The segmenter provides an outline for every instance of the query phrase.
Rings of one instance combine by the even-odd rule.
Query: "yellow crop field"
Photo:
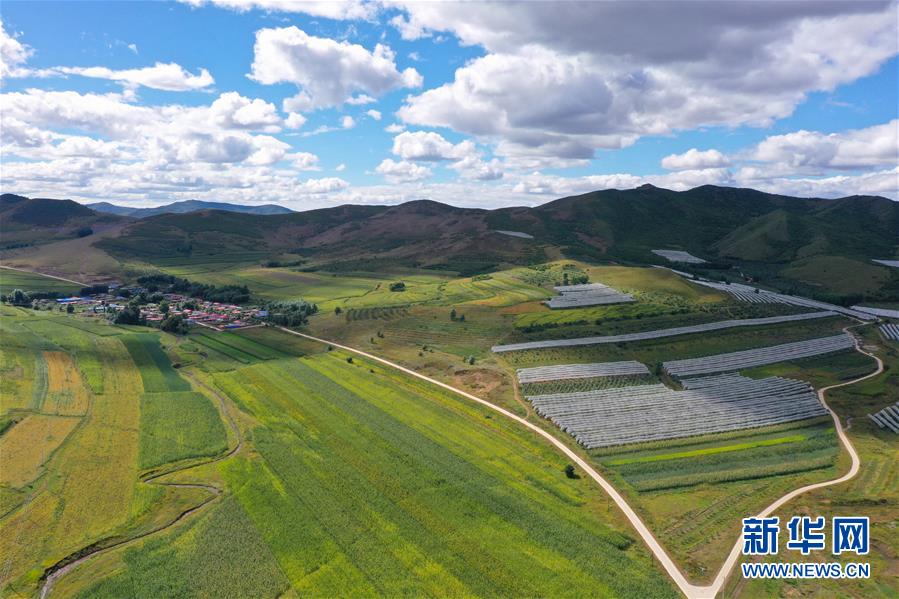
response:
[[[47,364],[48,386],[47,397],[44,403],[44,412],[67,416],[78,415],[84,415],[87,411],[90,399],[88,391],[75,362],[70,355],[64,352],[54,351],[44,353],[44,358]]]
[[[7,485],[13,487],[21,487],[38,477],[41,467],[78,424],[80,419],[76,418],[31,414],[16,424],[0,438],[0,485]]]

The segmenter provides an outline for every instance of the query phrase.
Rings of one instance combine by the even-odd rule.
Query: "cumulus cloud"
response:
[[[0,79],[16,74],[19,69],[24,65],[33,52],[31,48],[19,41],[15,35],[11,35],[6,32],[2,20],[0,20]]]
[[[210,106],[210,112],[213,119],[221,126],[227,128],[235,128],[257,130],[265,130],[271,132],[276,132],[280,130],[281,119],[274,105],[261,99],[249,99],[236,92],[228,92],[220,95]]]
[[[826,134],[819,132],[802,130],[782,135],[770,136],[758,144],[751,156],[755,160],[783,165],[793,169],[848,169],[869,168],[899,163],[899,120],[893,120],[887,123],[862,129]]]
[[[297,129],[303,126],[307,120],[302,114],[294,112],[290,112],[285,120],[285,126],[290,129]]]
[[[661,166],[666,169],[671,170],[686,170],[712,168],[728,166],[730,162],[726,156],[717,150],[713,149],[703,151],[693,148],[682,154],[672,154],[665,157],[661,160]]]
[[[357,92],[378,96],[395,89],[419,87],[422,83],[421,75],[411,67],[400,72],[397,68],[393,51],[387,45],[379,44],[371,51],[358,44],[312,36],[295,26],[283,28],[268,28],[257,31],[250,77],[263,84],[294,83],[300,88],[300,93],[284,102],[284,110],[297,111],[340,105]]]
[[[101,66],[89,67],[55,67],[28,72],[27,74],[42,77],[47,77],[65,75],[73,75],[114,81],[132,89],[140,86],[167,91],[189,91],[205,89],[214,84],[214,79],[207,69],[201,68],[198,74],[192,74],[177,63],[157,63],[153,66],[133,69],[116,70]]]
[[[357,19],[370,19],[377,11],[377,5],[372,2],[366,2],[362,0],[324,0],[320,1],[314,0],[178,0],[193,6],[213,5],[242,12],[254,9],[277,12],[290,12],[303,13],[312,16],[338,20]]]
[[[768,3],[730,2],[654,3],[651,11],[642,3],[610,2],[574,3],[403,3],[404,15],[393,21],[407,39],[447,30],[457,36],[463,44],[484,46],[488,53],[458,69],[453,81],[409,98],[398,114],[406,122],[414,125],[444,127],[504,143],[511,154],[578,160],[591,159],[596,148],[620,149],[644,135],[658,135],[707,125],[762,126],[789,115],[810,91],[828,90],[872,73],[897,52],[895,6],[888,2]]]
[[[345,129],[349,129],[354,127],[356,123],[353,117],[348,115],[346,115],[341,118],[341,127]]]
[[[388,182],[395,183],[399,183],[419,181],[428,177],[432,174],[430,169],[405,160],[397,162],[390,159],[385,159],[376,167],[375,171],[383,176]]]
[[[365,113],[371,118],[376,121],[380,121],[382,117],[382,115],[380,111],[372,109],[369,110]]]
[[[475,146],[471,141],[467,140],[457,144],[453,144],[437,133],[420,131],[401,133],[394,138],[392,152],[404,160],[427,161],[456,160],[472,155],[476,152]]]

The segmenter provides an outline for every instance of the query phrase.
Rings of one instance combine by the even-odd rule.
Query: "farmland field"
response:
[[[17,271],[4,268],[0,268],[0,294],[5,295],[16,289],[20,289],[28,293],[38,292],[43,293],[47,292],[68,295],[77,293],[82,286],[35,273]]]
[[[184,459],[215,455],[224,451],[227,447],[225,430],[217,411],[207,397],[194,392],[144,393],[141,398],[141,434],[139,463],[141,468],[149,468]]]
[[[199,328],[182,337],[53,313],[3,307],[0,329],[9,340],[0,351],[0,453],[14,456],[17,466],[0,477],[0,554],[12,556],[0,586],[4,595],[33,596],[45,569],[92,543],[109,544],[158,528],[162,530],[80,564],[57,583],[51,596],[95,597],[356,595],[577,596],[588,587],[598,596],[676,596],[673,587],[602,492],[589,479],[566,477],[566,460],[542,440],[485,409],[375,363],[267,326],[219,333]],[[222,264],[270,284],[271,297],[302,297],[310,275],[323,295],[348,291],[352,294],[329,300],[309,324],[310,333],[380,354],[474,393],[530,419],[588,458],[623,494],[693,581],[708,581],[738,533],[739,520],[794,487],[835,476],[847,468],[829,418],[586,451],[537,415],[521,395],[563,393],[643,384],[675,384],[656,366],[666,360],[703,356],[837,334],[850,321],[837,317],[626,343],[493,354],[489,347],[501,341],[577,336],[588,331],[616,334],[736,318],[790,314],[792,307],[743,306],[659,269],[568,266],[638,297],[634,306],[660,306],[659,313],[604,315],[601,324],[568,322],[526,333],[521,318],[551,313],[538,304],[566,269],[521,267],[465,279],[406,271],[406,292],[388,291],[393,275],[308,273]],[[870,372],[872,361],[852,351],[747,369],[743,374],[753,379],[781,376],[828,385]],[[853,394],[853,429],[870,436],[862,476],[874,490],[895,486],[890,441],[864,418],[889,390],[881,383]],[[514,367],[638,360],[654,374],[514,384]],[[235,455],[227,414],[237,423],[243,446]],[[229,284],[209,263],[207,274],[181,272]],[[170,528],[178,513],[203,506]],[[172,471],[157,482],[141,482],[152,474]]]

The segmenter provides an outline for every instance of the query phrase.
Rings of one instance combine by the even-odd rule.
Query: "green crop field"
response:
[[[252,433],[259,460],[243,458],[224,463],[223,474],[279,562],[293,589],[300,595],[412,595],[451,591],[455,594],[569,595],[588,584],[598,595],[661,596],[672,593],[664,579],[650,569],[631,540],[609,529],[588,506],[595,504],[598,494],[588,483],[564,478],[560,457],[513,426],[490,417],[481,409],[360,359],[349,365],[338,351],[300,361],[266,362],[214,377],[220,388],[260,422]]]
[[[80,285],[63,281],[35,273],[16,271],[0,267],[0,295],[6,295],[18,288],[28,293],[39,292],[44,293],[48,292],[66,295],[75,294],[81,289]]]
[[[228,447],[225,430],[218,413],[208,398],[196,392],[169,392],[165,393],[150,393],[141,395],[140,442],[139,464],[141,468],[150,468],[183,459],[215,455],[224,451]]]
[[[6,424],[1,439],[16,450],[1,452],[14,462],[14,468],[5,469],[0,485],[0,554],[4,557],[0,574],[0,595],[15,597],[35,596],[43,570],[94,543],[112,543],[120,534],[126,537],[157,527],[198,502],[204,493],[194,488],[167,492],[140,483],[138,460],[140,441],[140,395],[143,391],[141,372],[119,337],[102,337],[62,324],[69,317],[3,307],[0,322],[4,332],[2,390],[0,417]],[[38,411],[52,409],[63,416],[47,416]]]
[[[139,369],[145,392],[152,393],[171,391],[190,391],[190,385],[181,378],[173,368],[168,358],[162,349],[157,335],[146,333],[135,334],[123,336],[122,340],[133,360]]]

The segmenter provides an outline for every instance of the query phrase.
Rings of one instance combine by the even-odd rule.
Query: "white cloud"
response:
[[[343,162],[333,169],[337,172],[343,172],[346,168],[346,166]]]
[[[376,102],[376,98],[374,98],[366,94],[362,94],[355,96],[351,97],[346,100],[346,103],[352,105],[364,105]]]
[[[401,133],[394,138],[392,152],[404,160],[427,161],[458,160],[476,153],[476,147],[469,139],[454,145],[440,135],[433,132],[416,131]]]
[[[353,117],[348,115],[346,115],[341,118],[341,127],[345,129],[349,129],[354,127],[356,123]]]
[[[380,121],[382,117],[382,115],[380,111],[372,109],[369,110],[365,113],[371,118],[376,121]]]
[[[369,19],[374,16],[378,8],[375,3],[361,0],[323,0],[319,1],[313,0],[178,0],[194,6],[213,5],[242,12],[254,9],[277,12],[294,12],[307,14],[311,16],[338,20],[357,19]]]
[[[714,168],[727,166],[731,163],[726,156],[717,150],[713,149],[703,151],[693,148],[682,154],[672,154],[665,157],[661,160],[661,166],[666,169],[671,170],[684,170]]]
[[[281,119],[274,105],[261,99],[255,99],[251,100],[242,96],[236,92],[227,92],[222,94],[210,105],[210,113],[215,122],[225,128],[235,128],[276,132],[280,130]]]
[[[286,82],[296,84],[301,90],[298,95],[284,102],[285,111],[297,111],[341,105],[356,92],[378,96],[395,89],[421,86],[421,75],[410,67],[400,73],[397,68],[393,51],[387,46],[378,43],[371,52],[360,45],[312,36],[294,26],[283,28],[268,28],[257,31],[250,77],[259,83],[270,84]]]
[[[0,20],[0,79],[13,75],[25,64],[34,51],[31,48],[18,40],[15,34],[11,35],[5,31],[2,20]]]
[[[375,168],[376,172],[384,176],[386,180],[393,183],[397,183],[418,181],[428,177],[432,174],[430,169],[407,161],[396,162],[391,159],[385,159]]]
[[[399,133],[405,131],[405,126],[397,123],[393,123],[384,128],[384,132],[385,131],[392,134]]]
[[[135,43],[129,43],[128,45],[127,43],[127,48],[135,54],[139,54],[138,47]]]
[[[508,154],[569,160],[589,160],[596,149],[619,149],[646,135],[658,135],[705,126],[765,126],[788,115],[810,92],[830,89],[873,73],[897,52],[895,5],[887,2],[812,3],[740,2],[655,3],[649,11],[643,3],[609,2],[576,3],[430,3],[404,2],[405,16],[393,21],[404,37],[413,38],[439,31],[451,31],[465,44],[484,46],[488,53],[458,69],[453,81],[409,98],[398,114],[404,122],[421,126],[446,127],[506,146]]]
[[[294,112],[290,112],[285,120],[285,126],[290,129],[297,129],[302,127],[305,123],[307,119],[303,115],[299,113]]]
[[[503,177],[503,169],[501,163],[496,159],[486,162],[476,155],[470,155],[450,165],[451,168],[459,172],[460,176],[464,178],[485,181],[495,180]]]
[[[294,168],[303,171],[314,171],[321,170],[318,165],[319,159],[317,155],[307,152],[298,152],[286,155],[285,158],[290,160]]]
[[[109,80],[119,83],[129,88],[135,88],[139,86],[168,91],[188,91],[206,89],[214,83],[214,79],[207,69],[201,68],[198,74],[192,74],[176,63],[157,63],[154,66],[134,69],[115,70],[100,66],[90,67],[55,67],[31,72],[27,74],[45,77],[64,75],[72,75]]]
[[[887,123],[862,129],[826,134],[818,132],[802,130],[782,135],[770,136],[758,144],[751,156],[755,160],[782,165],[791,169],[853,169],[892,165],[899,163],[899,120],[893,120]]]

